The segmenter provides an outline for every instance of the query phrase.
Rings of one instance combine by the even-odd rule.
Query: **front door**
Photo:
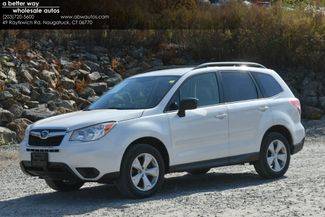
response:
[[[183,164],[193,162],[213,159],[225,157],[228,155],[228,119],[227,108],[225,105],[219,104],[219,95],[217,79],[215,73],[205,73],[193,76],[184,81],[184,82],[174,96],[171,102],[175,107],[179,101],[186,98],[193,97],[198,99],[198,108],[193,110],[187,110],[184,117],[179,117],[176,110],[167,112],[169,120],[172,143],[173,144],[175,164]]]

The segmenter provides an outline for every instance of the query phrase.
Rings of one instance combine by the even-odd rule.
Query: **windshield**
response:
[[[89,106],[87,110],[104,109],[146,109],[155,107],[162,99],[165,95],[175,83],[178,80],[179,76],[150,76],[146,77],[140,77],[130,78],[125,80],[103,95],[99,99]]]

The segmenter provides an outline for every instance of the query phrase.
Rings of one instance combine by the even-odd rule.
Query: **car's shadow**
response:
[[[85,214],[102,208],[109,209],[123,209],[133,204],[156,200],[173,198],[203,192],[220,192],[229,189],[243,188],[249,186],[255,186],[277,181],[279,180],[265,180],[260,178],[257,174],[251,173],[209,173],[207,174],[194,176],[188,175],[167,178],[161,191],[155,195],[149,198],[139,200],[126,199],[122,197],[114,186],[104,185],[100,185],[92,187],[85,187],[78,191],[74,192],[56,192],[36,194],[8,200],[6,201],[0,201],[0,214],[4,216],[37,215],[54,215],[56,216]],[[109,215],[109,210],[105,210],[108,212]]]

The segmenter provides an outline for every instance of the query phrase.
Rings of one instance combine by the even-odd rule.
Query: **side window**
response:
[[[227,102],[231,102],[238,101],[254,99],[258,98],[258,95],[256,87],[252,79],[248,73],[246,72],[232,71],[228,71],[230,72],[221,72],[222,86],[223,86],[225,99]]]
[[[216,104],[220,102],[219,99],[219,95],[216,77],[214,73],[206,73],[204,74],[196,75],[190,78],[183,83],[179,90],[180,92],[179,91],[180,100],[191,97],[199,99],[198,100],[198,106],[204,106]]]
[[[280,85],[271,75],[263,73],[253,72],[252,73],[252,74],[260,87],[262,89],[264,97],[270,97],[275,95],[283,91],[282,87]]]

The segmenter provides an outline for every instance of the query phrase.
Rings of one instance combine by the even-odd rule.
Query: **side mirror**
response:
[[[198,100],[195,98],[187,98],[182,100],[181,99],[178,112],[178,116],[180,117],[184,117],[185,115],[185,111],[187,110],[196,109],[198,104]]]

